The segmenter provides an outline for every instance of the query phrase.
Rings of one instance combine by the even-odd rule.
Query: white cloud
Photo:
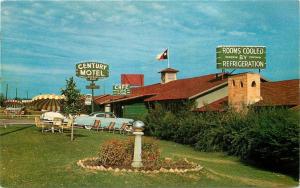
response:
[[[121,4],[121,9],[130,14],[136,14],[140,13],[140,11],[135,5],[129,4],[131,5],[124,4],[122,6]]]
[[[114,16],[111,16],[105,19],[105,21],[109,22],[118,23],[121,19],[121,17],[117,15],[112,15]]]
[[[212,6],[205,4],[201,4],[197,6],[197,10],[206,15],[212,17],[222,17],[222,13],[221,12],[216,6]]]
[[[166,7],[159,3],[152,3],[152,5],[153,9],[157,10],[161,10],[166,9]]]
[[[48,9],[50,10],[45,11],[44,15],[47,17],[50,17],[55,15],[56,13],[57,12],[53,9]]]
[[[32,9],[23,9],[22,12],[23,14],[28,15],[34,15],[35,13],[36,12]]]
[[[250,36],[255,35],[257,34],[252,32],[247,32],[235,31],[232,31],[228,32],[229,35],[241,37],[246,36],[252,35]]]
[[[10,53],[17,54],[23,56],[28,56],[33,58],[34,57],[49,58],[67,58],[69,57],[64,57],[59,55],[49,54],[36,52],[24,49],[10,49]]]
[[[4,16],[9,16],[10,15],[10,11],[7,9],[3,9],[5,10],[2,10]]]
[[[85,11],[80,11],[79,13],[87,23],[92,23],[96,21],[97,19],[96,20],[97,14],[98,13]]]
[[[40,9],[44,6],[40,3],[35,1],[32,5],[32,7],[38,9]]]
[[[35,66],[34,67],[30,66],[26,66],[22,64],[15,64],[13,63],[7,64],[6,63],[2,65],[2,68],[4,72],[11,72],[17,74],[44,74],[42,75],[48,74],[46,75],[53,74],[67,74],[69,71],[71,74],[71,68],[70,70],[66,69],[62,69],[54,68],[49,67],[39,68]]]

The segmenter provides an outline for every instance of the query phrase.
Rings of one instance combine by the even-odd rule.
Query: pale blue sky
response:
[[[63,1],[2,1],[1,6],[1,76],[2,92],[5,93],[5,85],[9,83],[9,97],[15,97],[15,88],[18,87],[18,97],[25,97],[28,90],[30,97],[43,93],[60,93],[60,88],[64,87],[66,78],[72,76],[76,77],[76,82],[82,93],[91,93],[84,88],[89,82],[75,76],[75,64],[87,60],[94,60],[109,64],[111,72],[110,78],[96,82],[102,88],[94,93],[103,94],[105,85],[105,92],[109,94],[112,90],[112,85],[120,82],[120,73],[134,73],[145,74],[145,84],[156,83],[160,81],[160,76],[157,72],[167,67],[167,62],[156,62],[155,56],[169,46],[171,67],[180,70],[178,77],[183,78],[198,76],[217,72],[215,52],[217,45],[252,45],[267,46],[267,69],[262,71],[263,76],[273,81],[299,78],[299,1],[189,1],[185,2],[155,1]]]

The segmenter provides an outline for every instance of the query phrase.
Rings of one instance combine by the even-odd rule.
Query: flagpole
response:
[[[169,47],[167,48],[168,56],[168,68],[170,68],[169,59],[170,58],[169,53]]]

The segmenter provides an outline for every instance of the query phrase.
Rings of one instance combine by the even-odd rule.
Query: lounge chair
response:
[[[96,129],[98,131],[100,128],[103,132],[103,129],[105,128],[101,127],[101,121],[99,120],[95,120],[93,125],[92,125],[91,129]]]
[[[69,117],[68,120],[67,124],[63,124],[63,121],[62,124],[58,127],[60,127],[62,134],[63,132],[65,129],[70,130],[71,130],[74,119],[71,117]]]
[[[123,133],[124,135],[126,131],[128,135],[129,132],[131,132],[131,130],[128,124],[127,123],[123,123],[121,127],[119,128],[114,129],[117,130],[118,130],[121,135]]]
[[[133,132],[132,126],[126,125],[123,131],[124,132],[128,133],[127,134],[128,136],[128,134]]]
[[[35,117],[35,124],[37,128],[41,128],[43,133],[45,131],[50,131],[52,126],[51,124],[47,123],[41,121],[40,117]],[[47,128],[49,129],[44,129]]]
[[[121,127],[119,128],[117,128],[116,126],[115,131],[119,131],[120,135],[122,133],[127,125],[127,123],[122,123]]]
[[[114,135],[115,127],[115,122],[110,122],[109,126],[107,127],[108,131],[108,132],[112,131]]]

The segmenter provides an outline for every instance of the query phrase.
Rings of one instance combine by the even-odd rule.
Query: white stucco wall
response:
[[[228,86],[225,86],[225,87],[218,89],[216,89],[216,90],[209,93],[203,96],[201,96],[197,98],[196,99],[197,108],[200,108],[215,101],[225,97],[228,96]]]

